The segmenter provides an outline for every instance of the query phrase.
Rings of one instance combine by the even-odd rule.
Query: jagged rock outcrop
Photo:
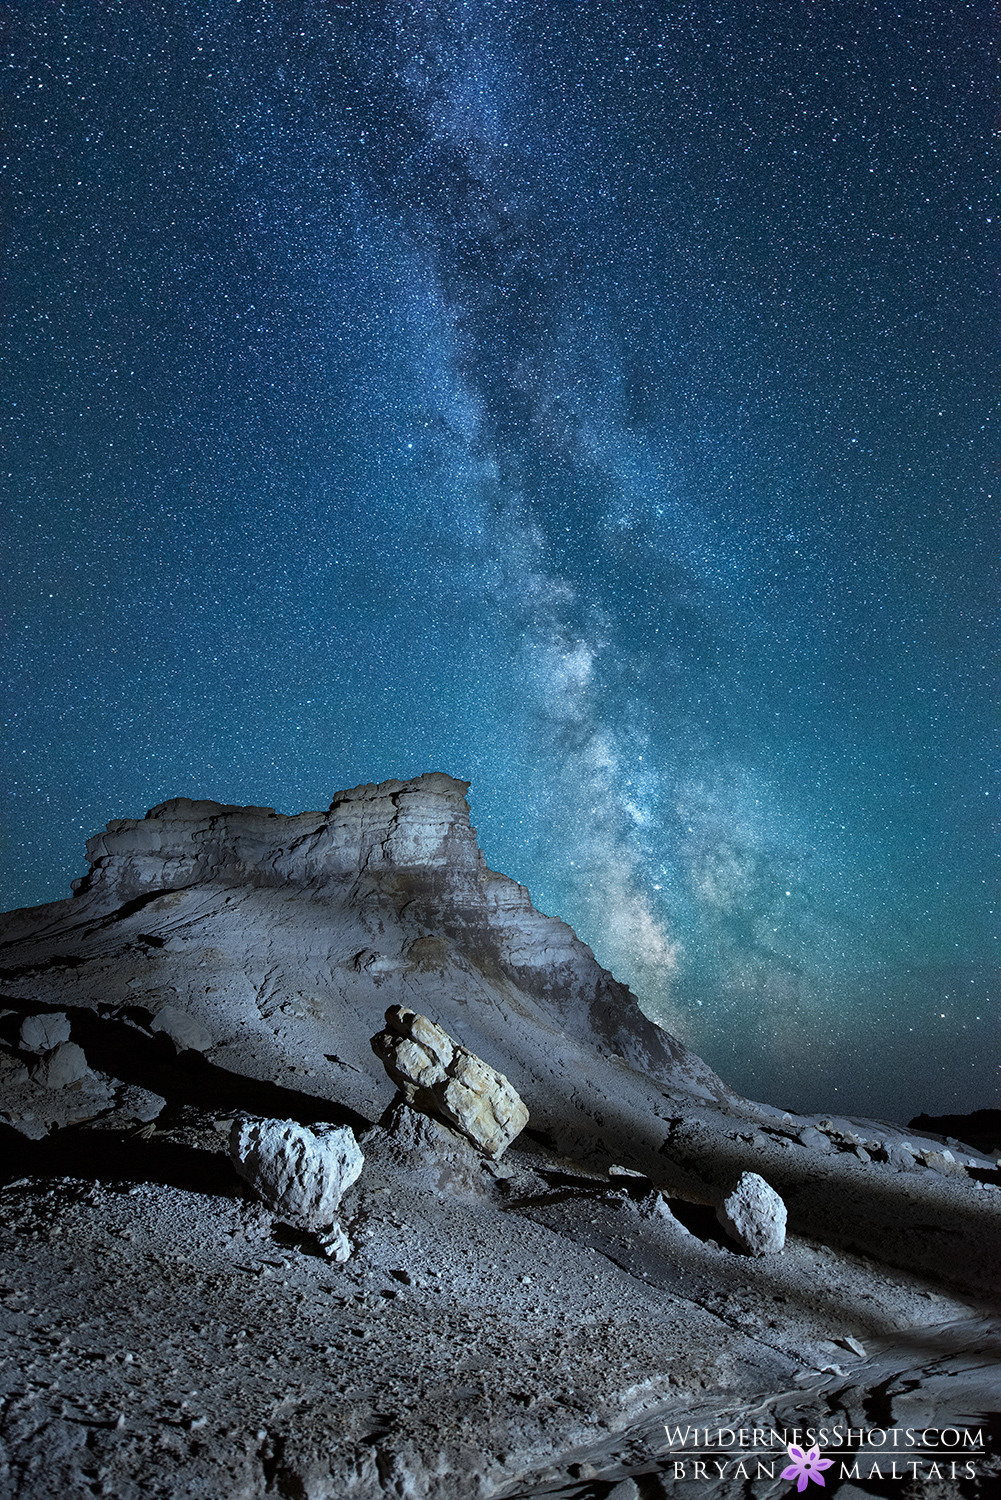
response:
[[[489,1157],[497,1160],[529,1121],[529,1111],[505,1076],[453,1040],[434,1022],[402,1006],[391,1006],[386,1012],[386,1029],[372,1038],[372,1048],[410,1105],[422,1112],[444,1120]]]
[[[319,1119],[326,1099],[371,1121],[385,1111],[394,1091],[368,1045],[390,1001],[436,1018],[457,1045],[496,1064],[531,1112],[533,1127],[562,1149],[620,1153],[617,1127],[620,1087],[645,1098],[651,1086],[718,1103],[736,1098],[704,1062],[643,1015],[632,993],[605,971],[565,923],[534,910],[527,889],[488,868],[470,825],[465,783],[438,772],[405,781],[390,781],[338,793],[328,811],[286,816],[270,810],[175,798],[136,820],[114,820],[86,845],[92,868],[69,900],[7,915],[2,926],[0,993],[15,1005],[22,996],[79,1015],[81,1007],[170,1035],[178,1048],[200,1050],[213,1067],[315,1096]]]

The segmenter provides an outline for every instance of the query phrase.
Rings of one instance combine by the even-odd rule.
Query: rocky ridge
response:
[[[925,1397],[960,1418],[994,1408],[976,1381],[994,1344],[1000,1181],[993,1157],[891,1124],[823,1116],[807,1119],[741,1099],[680,1043],[659,1030],[565,925],[535,911],[524,888],[487,868],[470,827],[464,783],[438,773],[338,794],[328,812],[292,816],[176,799],[139,820],[117,820],[87,845],[92,867],[72,898],[3,919],[0,1102],[13,1180],[1,1191],[8,1360],[0,1371],[0,1475],[17,1500],[102,1493],[118,1496],[404,1496],[432,1500],[562,1494],[599,1500],[675,1494],[660,1418],[754,1407],[777,1414],[914,1413]],[[525,1101],[530,1122],[499,1157],[455,1133],[456,1117],[415,1115],[371,1048],[388,1008],[433,1026],[441,1071],[459,1053]],[[763,1182],[788,1212],[786,1247],[751,1259],[722,1228],[716,1210],[746,1175]],[[297,1198],[283,1169],[256,1182],[252,1151],[267,1141],[313,1162]],[[738,1477],[714,1493],[750,1495]],[[349,1135],[365,1158],[354,1181]],[[323,1155],[338,1140],[345,1173]]]

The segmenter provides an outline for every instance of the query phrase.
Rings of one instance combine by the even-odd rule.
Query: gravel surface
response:
[[[186,1106],[137,1141],[155,1163],[191,1161],[212,1192],[161,1182],[26,1175],[3,1188],[0,1269],[3,1295],[0,1444],[2,1494],[23,1498],[307,1495],[312,1500],[400,1495],[438,1499],[555,1493],[599,1496],[634,1475],[642,1496],[675,1493],[663,1424],[791,1403],[798,1422],[854,1403],[865,1426],[886,1377],[896,1375],[909,1401],[947,1409],[928,1383],[948,1384],[949,1411],[981,1401],[996,1376],[997,1331],[979,1300],[793,1234],[781,1255],[753,1259],[727,1244],[711,1210],[674,1200],[673,1208],[643,1177],[597,1174],[532,1144],[488,1168],[470,1151],[467,1172],[432,1185],[433,1164],[406,1164],[385,1130],[363,1136],[366,1167],[341,1209],[355,1253],[345,1266],[327,1261],[313,1237],[282,1223],[246,1195],[224,1153],[229,1124]],[[720,1494],[745,1494],[740,1477],[721,1481]],[[918,1368],[925,1372],[900,1380],[900,1362]],[[944,1354],[958,1369],[935,1374]]]

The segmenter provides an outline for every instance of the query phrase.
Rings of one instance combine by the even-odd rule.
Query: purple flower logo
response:
[[[801,1492],[805,1490],[810,1480],[821,1486],[825,1486],[825,1481],[820,1471],[833,1466],[833,1461],[819,1456],[819,1447],[813,1447],[806,1453],[797,1445],[788,1445],[788,1453],[793,1462],[781,1472],[782,1479],[797,1480],[797,1490]]]

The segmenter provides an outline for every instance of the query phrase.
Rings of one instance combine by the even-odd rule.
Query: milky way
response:
[[[9,703],[15,771],[3,800],[7,905],[59,898],[82,867],[82,841],[106,821],[181,794],[295,810],[326,805],[337,788],[439,768],[465,778],[487,860],[529,886],[537,906],[570,922],[646,1007],[743,1091],[781,1104],[890,1112],[978,1108],[995,1099],[997,1025],[990,659],[996,639],[996,240],[996,26],[986,3],[570,3],[274,4],[221,0],[219,4],[8,6],[12,226],[5,330],[12,568]]]

